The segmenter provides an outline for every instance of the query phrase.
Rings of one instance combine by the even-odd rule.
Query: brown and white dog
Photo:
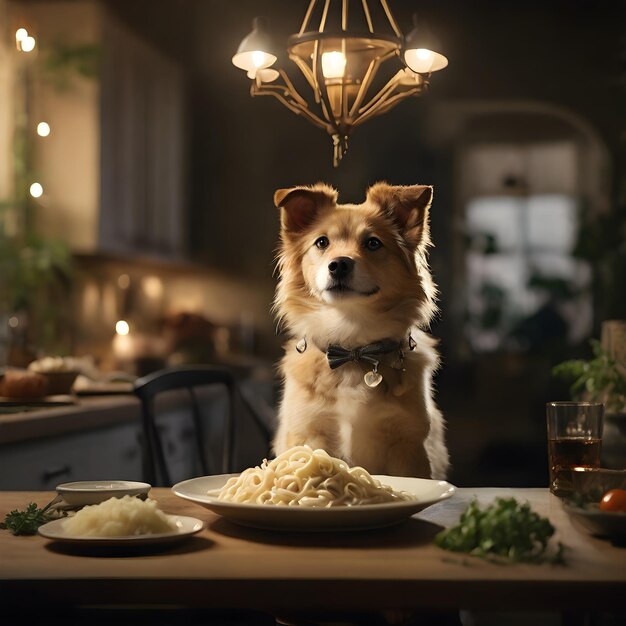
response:
[[[432,376],[439,363],[434,340],[422,330],[435,314],[435,289],[427,263],[427,249],[430,244],[428,215],[433,193],[431,186],[393,186],[380,182],[369,188],[364,204],[337,204],[337,192],[325,184],[277,190],[273,199],[281,211],[281,238],[278,260],[280,277],[275,300],[275,312],[291,338],[286,344],[281,366],[284,388],[274,449],[276,455],[293,446],[307,444],[376,474],[444,478],[449,464],[444,437],[444,421],[432,397]]]

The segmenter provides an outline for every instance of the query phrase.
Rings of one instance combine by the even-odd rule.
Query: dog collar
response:
[[[403,342],[389,338],[384,339],[352,349],[345,348],[336,344],[329,344],[325,352],[330,368],[335,369],[349,362],[365,362],[370,364],[374,367],[364,375],[364,381],[367,386],[375,388],[384,380],[378,369],[381,357],[395,352],[399,355],[392,365],[393,368],[403,370],[404,359]],[[300,353],[305,352],[308,346],[306,337],[302,337],[296,345],[296,350]],[[416,343],[409,333],[407,344],[410,351],[414,350]]]

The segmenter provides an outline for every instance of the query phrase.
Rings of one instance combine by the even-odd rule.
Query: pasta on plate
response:
[[[326,508],[337,506],[349,506],[392,503],[416,500],[412,494],[396,491],[382,484],[361,467],[350,468],[343,460],[331,456],[322,449],[314,450],[306,445],[291,448],[270,461],[264,460],[260,466],[247,469],[237,477],[231,477],[217,495],[218,499],[224,502]]]

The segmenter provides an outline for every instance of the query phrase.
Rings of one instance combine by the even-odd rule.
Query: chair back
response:
[[[225,416],[222,447],[222,472],[228,473],[232,472],[234,441],[234,410],[236,387],[236,379],[232,372],[226,368],[203,365],[188,365],[157,371],[137,380],[134,385],[134,392],[141,401],[144,450],[144,472],[145,480],[155,486],[171,486],[172,482],[159,429],[156,422],[155,397],[159,394],[170,390],[185,389],[189,392],[193,427],[194,431],[193,436],[195,449],[204,475],[210,474],[205,452],[205,435],[198,397],[194,391],[195,387],[211,385],[223,385],[228,393],[228,408]]]

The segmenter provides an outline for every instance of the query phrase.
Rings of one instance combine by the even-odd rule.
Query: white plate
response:
[[[56,487],[56,491],[61,495],[67,504],[77,506],[82,506],[100,503],[113,497],[120,498],[126,495],[135,496],[145,494],[147,495],[151,488],[150,484],[141,482],[120,480],[101,480],[97,481],[80,481],[61,484]]]
[[[177,542],[201,531],[203,527],[203,521],[192,517],[170,515],[166,516],[175,521],[178,529],[165,533],[137,535],[114,537],[89,537],[73,535],[67,532],[63,527],[64,518],[58,519],[41,526],[38,530],[39,534],[48,539],[68,543],[95,546],[130,546],[150,544],[159,544]]]
[[[455,487],[444,481],[404,477],[396,477],[379,475],[373,476],[383,484],[397,490],[409,492],[415,496],[417,500],[347,507],[317,508],[261,505],[224,502],[207,493],[221,488],[232,475],[217,475],[197,478],[181,482],[172,487],[172,491],[178,496],[207,508],[229,520],[245,526],[274,530],[307,531],[321,531],[363,529],[387,526],[398,523],[429,506],[452,496],[457,491]]]

